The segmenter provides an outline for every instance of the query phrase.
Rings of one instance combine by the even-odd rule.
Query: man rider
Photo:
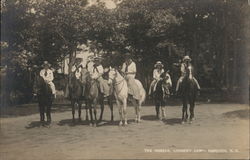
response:
[[[186,74],[186,70],[188,67],[192,68],[191,62],[191,58],[188,56],[184,56],[183,61],[181,64],[181,76],[177,82],[176,89],[176,93],[177,93],[181,92],[179,91],[180,85],[182,82]],[[193,79],[195,82],[197,86],[198,90],[200,90],[200,86],[198,82],[194,76]]]
[[[43,69],[40,71],[40,75],[44,80],[47,84],[48,83],[51,88],[52,92],[52,93],[56,99],[56,91],[54,83],[52,82],[54,78],[53,73],[53,72],[50,68],[51,65],[47,62],[49,61],[44,61],[43,66],[42,64]]]

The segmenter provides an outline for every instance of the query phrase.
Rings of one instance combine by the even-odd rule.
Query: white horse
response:
[[[112,81],[113,79],[114,87],[114,93],[116,100],[116,102],[119,108],[120,120],[120,121],[119,125],[123,125],[123,121],[124,121],[124,125],[127,125],[127,118],[126,113],[128,94],[128,86],[127,82],[124,77],[120,74],[118,70],[113,68],[110,68],[109,75],[109,77]],[[133,102],[136,102],[132,104],[136,105],[135,106],[135,113],[136,115],[135,122],[138,122],[137,123],[141,121],[141,117],[140,113],[141,109],[141,104],[145,101],[146,93],[144,88],[139,80],[135,80],[137,84],[140,91],[140,98],[141,99],[137,100],[133,98]]]

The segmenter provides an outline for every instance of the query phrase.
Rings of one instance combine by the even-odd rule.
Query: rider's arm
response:
[[[185,73],[186,72],[185,67],[185,66],[182,62],[181,67],[181,73]]]
[[[53,81],[54,77],[53,75],[53,71],[51,69],[48,73],[48,77],[47,75],[46,80],[50,82]]]
[[[136,74],[136,64],[133,62],[132,62],[129,67],[129,72],[128,70],[127,74]]]
[[[126,64],[124,63],[123,63],[121,71],[125,73],[126,68]]]
[[[44,77],[44,70],[41,70],[40,73],[40,75],[43,79]]]
[[[172,84],[172,83],[170,75],[167,73],[166,76],[168,77],[167,82],[167,84],[168,82],[171,88]]]
[[[156,69],[154,69],[153,72],[153,78],[157,80],[158,78],[159,80],[159,77]]]

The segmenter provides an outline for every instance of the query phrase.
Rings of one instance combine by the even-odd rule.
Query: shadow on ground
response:
[[[159,119],[155,116],[157,115],[146,115],[141,117],[142,120],[153,121],[157,121]]]
[[[181,119],[179,118],[172,118],[170,119],[166,119],[162,121],[167,125],[174,125],[181,124]]]
[[[249,113],[249,109],[242,109],[244,110],[239,110],[223,113],[223,115],[227,118],[236,118],[245,119],[249,119],[249,115],[250,117]]]
[[[24,127],[27,129],[37,128],[42,127],[47,127],[51,124],[47,122],[36,121],[32,121],[34,122],[30,122],[27,126]]]
[[[75,119],[74,123],[72,119],[65,119],[60,121],[56,124],[60,126],[65,126],[65,125],[73,127],[73,126],[82,125],[89,125],[89,122],[84,120],[85,121],[81,120]]]

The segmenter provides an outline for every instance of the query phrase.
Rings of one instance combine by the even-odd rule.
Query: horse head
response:
[[[35,78],[33,89],[34,93],[38,94],[39,95],[47,95],[52,94],[52,90],[48,83],[46,83],[44,79],[39,75],[38,74]]]

